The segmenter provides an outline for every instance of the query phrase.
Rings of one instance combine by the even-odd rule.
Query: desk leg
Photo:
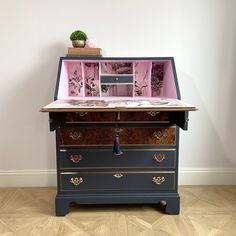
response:
[[[56,216],[64,216],[69,213],[69,206],[70,202],[65,199],[59,198],[61,197],[56,197],[55,202],[55,212]]]
[[[175,198],[170,198],[166,201],[167,203],[165,210],[166,213],[172,215],[178,215],[180,210],[180,198],[178,197],[173,197]]]

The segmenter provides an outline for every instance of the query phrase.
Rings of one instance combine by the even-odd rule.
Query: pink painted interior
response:
[[[173,70],[172,66],[171,61],[169,61],[165,63],[165,70],[163,84],[163,97],[173,98],[177,98],[177,94],[175,82],[174,77]]]
[[[99,78],[100,74],[99,69],[99,62],[95,62],[88,59],[89,60],[83,60],[82,64],[80,60],[63,60],[61,70],[58,93],[58,99],[99,99],[105,96],[106,100],[119,99],[124,99],[124,97],[134,97],[131,99],[146,99],[144,98],[150,99],[152,95],[151,82],[151,73],[152,65],[153,61],[133,61],[132,73],[134,74],[134,84],[137,80],[138,85],[142,86],[147,84],[148,86],[143,89],[142,93],[139,97],[135,91],[135,87],[131,85],[116,85],[112,87],[106,92],[101,92],[101,88]],[[176,89],[172,68],[171,61],[167,60],[159,61],[155,61],[164,64],[164,68],[163,87],[160,94],[155,97],[162,97],[177,98],[177,94]],[[78,90],[77,93],[72,92],[72,85],[69,86],[69,78],[73,77],[76,68],[78,77],[81,78],[83,86],[80,92]],[[88,78],[94,78],[93,82],[96,88],[98,89],[98,93],[86,94],[89,89],[85,85]],[[102,66],[100,67],[101,73],[114,74],[114,70],[110,69],[102,70]],[[114,60],[112,63],[130,63],[131,61]],[[97,65],[97,67],[92,66],[92,67],[85,66],[85,63],[89,63],[92,65]],[[105,62],[107,63],[111,61],[100,61],[100,65]],[[83,67],[82,69],[81,64]]]
[[[61,71],[59,83],[58,92],[58,99],[63,99],[68,98],[68,79],[67,64],[65,61],[63,64],[62,62]]]

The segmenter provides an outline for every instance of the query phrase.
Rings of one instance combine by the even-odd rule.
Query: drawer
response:
[[[66,123],[70,123],[85,122],[112,122],[116,121],[117,117],[117,112],[69,112],[71,113],[66,113],[65,119]]]
[[[167,150],[163,149],[145,150],[146,149],[136,150],[132,150],[122,149],[123,154],[118,156],[113,154],[112,150],[80,150],[68,151],[61,149],[60,152],[60,169],[90,169],[113,168],[175,168],[176,164],[176,149],[171,149]]]
[[[131,191],[148,190],[146,191],[175,190],[175,172],[86,172],[80,172],[82,173],[74,172],[65,172],[60,174],[61,182],[60,190],[63,191],[116,191],[116,190],[120,192],[125,191]]]
[[[170,116],[168,112],[148,111],[149,112],[121,112],[120,115],[120,120],[123,121],[166,121],[166,122],[170,121]]]
[[[131,145],[176,145],[176,131],[175,127],[169,127],[167,128],[122,128],[120,132],[120,143],[122,146]],[[86,145],[112,145],[113,147],[115,136],[115,128],[60,128],[60,145],[77,145],[81,146]]]
[[[133,83],[133,76],[131,75],[124,75],[126,76],[122,75],[101,75],[101,84],[108,84],[112,83],[116,84],[121,83]]]
[[[119,112],[68,112],[70,113],[66,113],[65,118],[66,123],[89,122],[113,122],[117,121],[118,113]],[[120,112],[120,121],[123,122],[132,122],[130,123],[137,121],[156,121],[162,123],[168,123],[170,120],[169,113],[167,112],[147,111],[149,112]]]

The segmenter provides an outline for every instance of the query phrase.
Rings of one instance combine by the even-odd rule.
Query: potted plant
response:
[[[88,37],[87,36],[83,31],[77,30],[73,32],[72,32],[70,36],[70,39],[72,42],[73,47],[78,47],[82,48],[85,47],[86,41]]]

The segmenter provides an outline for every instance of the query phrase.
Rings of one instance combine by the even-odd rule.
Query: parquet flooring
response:
[[[132,236],[177,236],[181,235],[188,236],[219,236],[223,235],[232,236],[236,236],[236,186],[206,186],[202,187],[196,186],[192,187],[186,186],[179,189],[181,200],[181,211],[180,215],[174,216],[164,214],[161,209],[161,206],[153,205],[114,205],[82,206],[72,205],[70,213],[64,217],[54,217],[54,198],[57,191],[53,188],[28,188],[6,189],[0,189],[0,235],[15,235],[32,236],[36,235],[51,236],[55,235],[82,236]]]

